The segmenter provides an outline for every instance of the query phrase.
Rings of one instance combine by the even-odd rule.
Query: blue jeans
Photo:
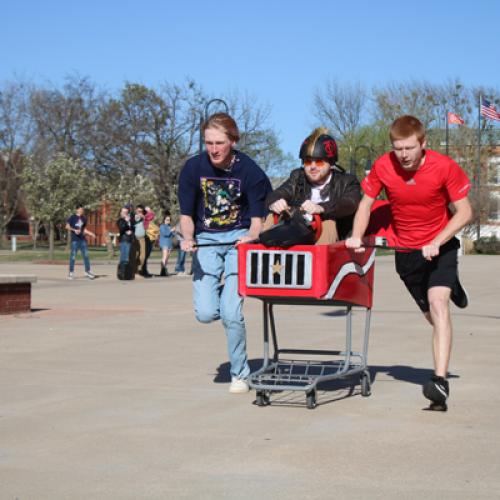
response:
[[[124,263],[129,262],[130,250],[131,246],[131,242],[127,242],[123,241],[124,242],[120,242],[120,258],[119,263]]]
[[[69,272],[74,272],[75,260],[76,255],[79,249],[84,261],[85,271],[88,272],[90,271],[90,263],[88,253],[87,242],[83,239],[75,241],[71,241],[71,247],[69,267]]]
[[[243,298],[238,293],[238,266],[237,251],[234,246],[200,247],[196,252],[193,281],[194,287],[194,300],[195,314],[198,321],[206,323],[221,319],[226,333],[228,354],[231,366],[230,370],[232,376],[240,378],[247,378],[250,372],[247,359],[246,346],[246,330],[242,312]],[[247,229],[241,229],[220,233],[211,233],[205,232],[198,234],[196,239],[198,243],[231,242],[248,233]],[[224,274],[224,285],[220,285],[222,276]]]
[[[184,251],[179,248],[176,262],[175,267],[175,272],[179,273],[180,272],[185,272],[185,261],[187,252]]]

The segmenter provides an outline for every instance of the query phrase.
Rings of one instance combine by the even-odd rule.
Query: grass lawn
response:
[[[41,261],[49,261],[48,245],[38,244],[35,250],[31,243],[26,243],[22,242],[17,244],[17,252],[12,252],[11,248],[5,247],[0,250],[0,263],[5,262],[15,262],[26,261],[30,262]],[[114,256],[110,255],[105,247],[95,247],[89,246],[89,255],[90,261],[114,261],[118,259],[119,255],[119,249],[115,248]],[[52,261],[58,261],[65,262],[69,261],[69,251],[65,245],[55,244]],[[155,247],[149,259],[161,259],[161,254],[159,249]],[[171,263],[177,256],[177,251],[174,249],[169,260]],[[81,254],[77,253],[77,259],[81,259]]]

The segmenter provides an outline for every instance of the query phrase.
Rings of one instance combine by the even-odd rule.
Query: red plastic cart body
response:
[[[372,308],[375,249],[368,249],[361,254],[346,248],[343,241],[330,245],[298,245],[287,248],[275,247],[267,247],[257,244],[244,244],[239,246],[239,292],[242,296],[269,297],[309,298],[321,301],[331,301],[350,304],[368,308]]]

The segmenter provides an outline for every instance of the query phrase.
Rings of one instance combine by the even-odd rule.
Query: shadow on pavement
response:
[[[402,381],[418,385],[424,384],[434,373],[432,369],[423,368],[419,368],[403,365],[391,365],[385,366],[369,365],[368,368],[370,374],[372,385],[380,374],[384,374],[396,380]],[[320,386],[322,390],[335,390],[352,385],[351,382],[355,382],[355,386],[359,381],[359,375],[352,375],[345,378],[321,383]],[[229,362],[220,364],[213,379],[214,383],[229,383],[231,379]],[[255,372],[263,366],[263,358],[257,358],[248,360],[251,373]],[[459,375],[449,373],[448,378],[459,378]]]

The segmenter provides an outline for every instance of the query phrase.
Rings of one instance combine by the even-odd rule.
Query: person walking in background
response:
[[[391,151],[378,159],[362,183],[364,195],[355,216],[352,237],[346,240],[346,247],[364,251],[362,238],[368,226],[372,206],[379,193],[384,189],[390,204],[398,246],[419,249],[418,251],[396,251],[395,256],[396,271],[432,328],[433,336],[434,375],[423,387],[423,395],[431,401],[430,409],[446,411],[449,393],[448,372],[452,341],[452,326],[449,307],[450,298],[460,309],[468,306],[468,297],[458,278],[457,250],[461,244],[455,236],[472,218],[472,210],[468,197],[470,182],[465,173],[451,158],[426,148],[426,135],[424,126],[416,117],[405,115],[395,120],[390,129]]]
[[[86,228],[87,223],[87,219],[84,214],[84,209],[82,204],[77,204],[75,213],[69,217],[65,226],[66,230],[71,231],[71,249],[70,254],[68,279],[73,280],[74,278],[74,270],[76,254],[80,249],[84,263],[86,277],[91,280],[95,279],[95,275],[91,271],[87,242],[85,236],[87,235],[96,238],[95,234]]]
[[[145,265],[145,277],[153,277],[149,273],[147,269],[147,261],[148,261],[155,243],[159,236],[159,228],[154,222],[155,216],[155,212],[148,206],[144,207],[140,206],[144,209],[144,227],[146,232],[145,243],[146,248]],[[150,230],[153,228],[154,226],[154,230]]]
[[[162,255],[161,269],[160,276],[164,277],[169,276],[168,267],[168,263],[169,257],[173,247],[173,243],[172,239],[175,233],[175,229],[171,228],[171,217],[170,212],[166,211],[164,214],[164,218],[163,222],[160,226],[160,236],[159,245],[161,249]]]
[[[226,332],[227,346],[230,363],[231,383],[229,389],[230,393],[244,393],[250,391],[247,379],[250,373],[246,350],[246,329],[242,311],[243,299],[238,293],[237,249],[234,242],[243,243],[257,239],[261,231],[263,218],[266,214],[264,203],[266,196],[271,190],[271,185],[265,173],[251,158],[234,148],[240,137],[237,125],[232,117],[225,113],[216,113],[203,124],[202,131],[207,151],[188,160],[180,173],[178,195],[181,215],[180,220],[182,236],[181,248],[185,251],[196,251],[193,280],[195,315],[199,322],[208,323],[221,319]],[[212,246],[196,248],[196,244],[216,244]],[[232,243],[225,246],[219,243]]]

